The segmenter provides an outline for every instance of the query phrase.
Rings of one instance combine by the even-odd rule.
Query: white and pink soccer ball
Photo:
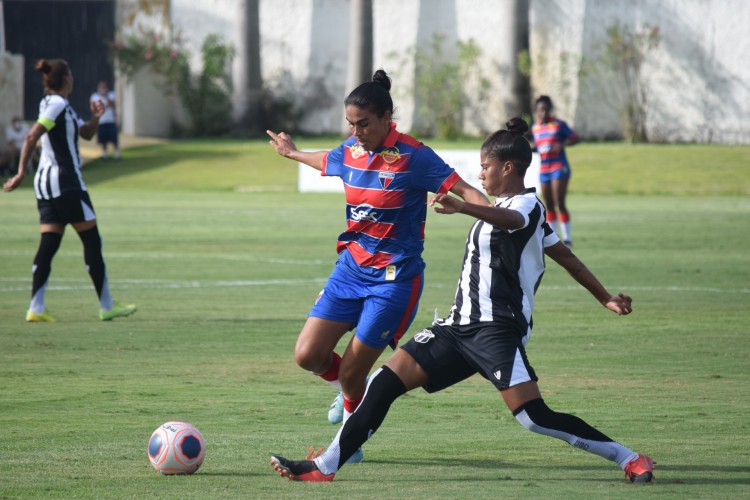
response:
[[[199,430],[190,423],[173,421],[164,424],[157,428],[151,436],[148,446],[148,456],[153,467],[163,475],[176,475],[193,474],[201,465],[205,456],[205,441]]]

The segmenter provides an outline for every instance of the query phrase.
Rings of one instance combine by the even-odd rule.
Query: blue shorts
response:
[[[566,165],[550,172],[540,173],[540,182],[544,184],[544,183],[548,183],[554,180],[570,178],[571,174],[571,170],[570,166]]]
[[[380,350],[389,344],[394,350],[398,342],[410,326],[416,314],[423,287],[423,273],[419,273],[410,280],[400,281],[368,281],[359,279],[353,276],[341,265],[337,264],[311,310],[309,316],[335,321],[350,323],[355,330],[355,336],[366,345]]]

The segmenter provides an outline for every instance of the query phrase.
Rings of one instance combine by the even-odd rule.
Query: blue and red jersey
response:
[[[547,123],[538,122],[534,123],[531,130],[534,144],[540,155],[541,160],[540,173],[548,173],[563,168],[570,168],[566,157],[564,145],[569,138],[576,136],[575,132],[563,121],[551,116]],[[558,143],[561,146],[558,152],[553,152],[553,146]]]
[[[324,160],[322,176],[339,176],[345,184],[347,230],[338,237],[337,251],[340,255],[339,261],[361,277],[377,280],[408,280],[425,268],[422,259],[428,192],[447,193],[461,177],[431,149],[410,136],[398,132],[393,123],[383,145],[370,152],[364,150],[353,136],[334,150],[329,151]]]

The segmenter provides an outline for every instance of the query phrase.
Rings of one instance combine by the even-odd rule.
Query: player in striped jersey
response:
[[[541,397],[535,373],[527,358],[525,348],[531,330],[534,295],[545,269],[545,254],[564,268],[605,307],[620,316],[631,313],[631,298],[623,294],[612,295],[556,235],[545,221],[544,208],[532,189],[524,188],[524,175],[531,161],[531,149],[523,134],[529,129],[525,121],[516,117],[508,123],[508,129],[495,132],[484,143],[481,150],[481,181],[487,193],[496,197],[494,206],[464,202],[445,194],[435,195],[436,211],[447,214],[462,213],[477,218],[469,233],[455,300],[449,315],[416,335],[371,376],[363,401],[342,427],[325,453],[298,462],[274,455],[271,461],[275,470],[284,476],[303,481],[331,481],[350,455],[378,429],[393,402],[408,391],[420,387],[431,393],[444,389],[478,373],[493,384],[518,421],[531,431],[563,440],[574,446],[617,463],[631,482],[651,482],[653,463],[650,458],[626,448],[575,416],[552,411]]]
[[[548,96],[543,95],[536,100],[535,107],[536,121],[532,127],[532,136],[535,147],[541,157],[540,174],[540,179],[542,195],[547,211],[547,221],[555,232],[559,223],[564,243],[568,246],[572,246],[570,215],[566,202],[567,191],[571,175],[571,169],[565,151],[565,146],[571,146],[579,142],[579,138],[567,123],[552,115],[553,104]]]
[[[428,192],[443,193],[451,192],[476,204],[490,205],[488,199],[464,180],[428,147],[411,137],[398,131],[392,121],[393,103],[390,94],[390,79],[383,70],[377,70],[372,80],[357,87],[345,100],[345,114],[353,136],[332,151],[304,152],[298,150],[288,135],[269,131],[271,145],[281,155],[320,170],[322,175],[340,177],[344,183],[347,228],[338,238],[336,265],[299,335],[295,349],[295,359],[300,366],[343,390],[344,418],[356,408],[365,391],[365,378],[381,353],[389,343],[394,348],[413,320],[422,291],[424,262],[422,256]],[[342,357],[333,350],[345,333],[357,328]]]
[[[26,320],[30,322],[54,322],[55,318],[45,308],[45,293],[51,271],[52,260],[60,245],[67,224],[72,225],[82,242],[85,263],[99,298],[101,320],[106,321],[136,312],[136,305],[121,305],[113,301],[109,289],[105,264],[102,254],[102,244],[93,207],[81,174],[82,163],[79,152],[78,136],[91,140],[97,129],[98,121],[104,110],[101,103],[91,103],[92,118],[87,123],[80,119],[67,101],[73,89],[73,75],[66,61],[58,59],[50,60],[40,59],[34,68],[43,74],[45,94],[40,104],[39,118],[27,135],[21,152],[17,174],[6,182],[2,188],[7,192],[16,189],[22,182],[25,172],[24,166],[33,152],[37,143],[41,138],[42,148],[40,162],[34,180],[34,186],[40,218],[41,241],[33,264],[32,297]]]

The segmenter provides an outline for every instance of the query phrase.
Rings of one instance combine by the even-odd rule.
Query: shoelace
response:
[[[311,445],[310,447],[309,445],[308,451],[306,456],[306,460],[313,460],[319,456],[320,456],[323,451],[323,447],[319,448],[316,453],[316,451],[315,446]]]

